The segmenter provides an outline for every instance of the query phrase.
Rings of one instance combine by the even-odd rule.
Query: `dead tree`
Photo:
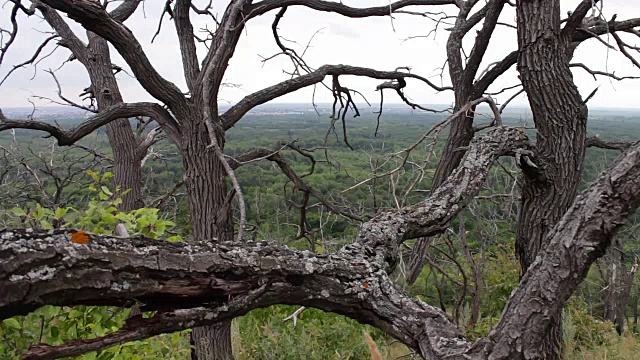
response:
[[[448,61],[456,98],[456,105],[485,92],[496,77],[517,62],[521,82],[530,102],[537,134],[535,150],[537,157],[536,167],[524,166],[523,171],[524,179],[516,245],[521,264],[522,275],[526,272],[542,248],[546,246],[544,240],[548,231],[556,224],[574,200],[582,171],[586,142],[587,106],[574,84],[569,64],[576,47],[585,40],[609,32],[626,31],[636,34],[640,18],[618,23],[614,17],[609,21],[603,21],[587,28],[582,26],[583,20],[595,2],[583,1],[561,26],[560,1],[521,1],[516,3],[518,39],[519,50],[511,53],[474,81],[492,32],[498,24],[498,16],[507,1],[489,1],[483,9],[485,13],[483,25],[477,36],[464,68],[461,59],[462,38],[469,28],[464,26],[456,27],[464,32],[452,31],[447,46]],[[458,163],[461,155],[457,149],[466,145],[473,135],[473,116],[463,116],[454,123],[434,180],[434,186],[438,186]],[[561,351],[560,319],[556,319],[548,340],[542,346],[549,358],[559,358]],[[414,250],[412,275],[416,276],[423,263],[424,246],[419,241]],[[471,22],[480,11],[468,17],[464,5],[456,21],[463,24]],[[623,41],[617,42],[620,49],[637,67],[637,62],[626,50],[627,46]],[[540,61],[549,55],[555,61]],[[476,5],[474,1],[463,3],[468,6]],[[551,81],[555,86],[547,86]]]
[[[58,94],[63,104],[82,108],[92,112],[99,112],[124,102],[115,75],[123,70],[112,62],[108,44],[106,40],[89,31],[86,33],[88,42],[82,41],[58,12],[38,1],[34,1],[28,9],[24,8],[28,15],[40,14],[54,31],[54,35],[45,39],[30,59],[13,67],[4,78],[3,82],[13,71],[25,66],[36,63],[42,55],[42,51],[51,39],[57,40],[58,45],[69,50],[71,54],[67,61],[77,61],[81,63],[89,76],[90,84],[81,95],[92,103],[88,106],[78,104],[66,98],[62,93],[61,85],[54,72],[49,71],[58,87]],[[106,131],[113,154],[114,185],[122,190],[122,203],[118,206],[125,211],[131,210],[144,206],[141,188],[142,181],[141,162],[150,146],[159,140],[161,134],[157,131],[135,134],[128,118],[120,118],[105,124]],[[109,13],[116,20],[124,23],[136,10],[141,0],[128,0]],[[143,121],[141,127],[143,131],[153,121]],[[14,2],[14,9],[19,8],[19,2]],[[13,13],[11,18],[15,20]]]
[[[77,193],[78,187],[90,184],[86,171],[104,168],[112,160],[100,154],[88,152],[80,149],[68,148],[60,150],[53,141],[47,147],[35,150],[31,145],[20,144],[15,137],[11,146],[0,146],[0,201],[7,206],[17,206],[22,208],[30,203],[36,203],[51,210],[73,204],[80,200]]]
[[[620,240],[616,237],[612,243],[612,247],[605,257],[603,262],[597,264],[604,284],[602,291],[602,298],[604,309],[603,318],[612,322],[614,325],[618,334],[622,335],[624,331],[624,325],[626,318],[625,313],[628,302],[633,281],[638,266],[637,259],[630,269],[627,270],[624,259],[624,251],[621,249],[622,245]]]
[[[0,296],[1,318],[22,314],[44,304],[123,304],[134,298],[159,313],[150,319],[134,318],[121,330],[102,338],[53,347],[37,346],[26,356],[33,358],[78,354],[118,343],[194,326],[194,339],[214,339],[215,347],[204,347],[205,341],[195,343],[202,358],[230,359],[229,320],[254,308],[283,303],[310,306],[336,312],[379,327],[429,359],[508,359],[557,358],[561,352],[557,336],[549,336],[548,328],[556,328],[562,306],[582,280],[591,264],[604,253],[616,228],[639,203],[640,147],[631,147],[601,178],[576,199],[586,140],[587,106],[573,83],[569,62],[577,44],[603,34],[612,34],[625,56],[631,48],[616,34],[626,31],[636,37],[640,19],[607,22],[582,29],[582,22],[594,1],[583,0],[567,20],[561,23],[559,0],[518,1],[517,8],[518,48],[475,81],[478,69],[504,6],[513,5],[505,0],[491,0],[472,13],[477,0],[401,0],[381,7],[357,8],[324,0],[231,0],[207,42],[208,52],[202,61],[197,56],[190,11],[203,13],[188,0],[168,1],[180,43],[187,94],[162,76],[153,67],[133,33],[101,4],[90,0],[40,0],[44,4],[62,12],[115,47],[143,87],[158,102],[116,103],[73,129],[65,130],[50,124],[0,118],[0,128],[28,127],[46,131],[65,146],[118,118],[152,116],[182,152],[194,240],[191,244],[151,244],[144,239],[120,240],[94,236],[87,247],[66,242],[66,233],[11,231],[0,235],[0,286],[10,290]],[[391,211],[383,211],[363,225],[355,242],[330,255],[296,252],[269,243],[233,243],[234,229],[230,211],[234,196],[243,215],[243,197],[231,163],[224,157],[225,133],[254,107],[301,88],[321,83],[329,75],[335,100],[331,126],[340,121],[346,130],[345,115],[350,107],[358,114],[349,89],[339,82],[344,75],[363,76],[388,81],[377,88],[394,90],[413,107],[402,91],[410,78],[439,91],[452,88],[456,96],[450,139],[436,176],[438,185],[426,201]],[[451,5],[459,10],[447,48],[452,87],[438,87],[425,78],[407,71],[382,71],[346,65],[325,65],[313,70],[293,52],[283,49],[297,64],[293,78],[248,95],[222,114],[218,108],[218,95],[226,70],[247,21],[276,9],[278,22],[288,6],[300,6],[350,17],[386,16],[412,5],[434,6]],[[473,344],[465,340],[445,313],[407,297],[394,287],[388,276],[398,261],[398,247],[407,240],[440,235],[463,207],[475,196],[496,157],[506,155],[515,156],[525,176],[517,245],[525,272],[492,334]],[[516,62],[524,90],[529,98],[539,136],[535,145],[530,144],[521,130],[501,126],[499,109],[491,99],[482,96],[490,84]],[[470,114],[482,101],[491,104],[496,128],[480,135],[474,133]],[[465,67],[461,56],[463,36],[483,22]],[[271,157],[263,151],[250,152],[243,161]],[[29,10],[18,0],[12,0],[14,12]],[[241,238],[246,219],[241,215],[237,235]],[[295,186],[313,196],[312,190],[300,182]],[[228,178],[235,189],[228,191],[224,180]],[[216,324],[215,331],[199,327]]]
[[[590,265],[604,253],[615,230],[640,203],[640,145],[636,145],[622,155],[613,166],[579,196],[561,220],[548,235],[548,244],[515,289],[500,321],[489,336],[474,343],[467,341],[445,313],[418,300],[405,296],[391,281],[387,274],[397,260],[399,246],[409,239],[441,233],[452,216],[474,197],[495,158],[529,146],[527,139],[519,130],[500,127],[474,139],[463,161],[441,188],[425,201],[402,209],[383,212],[363,225],[355,242],[332,254],[322,255],[296,251],[265,242],[249,243],[197,241],[190,243],[164,243],[141,238],[127,239],[92,236],[86,245],[72,243],[65,231],[6,230],[0,234],[0,285],[7,290],[0,295],[0,315],[4,318],[27,313],[44,304],[127,304],[133,296],[148,308],[160,311],[152,318],[131,318],[123,329],[103,337],[55,346],[42,345],[32,348],[25,358],[44,358],[73,355],[159,334],[227,320],[244,314],[252,309],[280,303],[310,306],[339,313],[383,329],[428,359],[510,359],[543,358],[540,348],[553,317],[561,312],[562,306],[584,278]]]

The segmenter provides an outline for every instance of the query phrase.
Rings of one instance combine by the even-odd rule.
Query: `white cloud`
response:
[[[291,7],[280,23],[280,33],[287,39],[296,41],[299,45],[288,43],[300,52],[314,33],[324,28],[315,38],[305,58],[310,65],[316,67],[325,64],[346,64],[370,67],[382,70],[392,70],[398,66],[411,66],[413,71],[440,83],[440,69],[446,60],[445,49],[447,36],[446,25],[441,25],[435,36],[424,37],[433,29],[434,22],[420,16],[395,15],[393,22],[389,17],[360,19],[350,19],[338,15],[318,12],[300,7]],[[247,94],[288,78],[283,69],[291,70],[290,61],[282,56],[263,64],[261,56],[269,56],[279,52],[272,37],[271,26],[275,11],[250,21],[230,64],[225,81],[242,85],[241,88],[224,88],[221,94],[222,100],[237,101]],[[142,44],[152,63],[163,76],[186,90],[177,40],[172,22],[165,16],[161,34],[151,43],[164,1],[145,1],[144,12],[140,9],[127,23]],[[18,70],[0,89],[0,107],[27,106],[30,92],[44,96],[55,97],[56,87],[50,76],[41,70],[58,67],[68,56],[67,49],[59,49],[56,53],[39,64],[37,76],[32,81],[33,68]],[[640,88],[637,81],[613,82],[603,79],[596,81],[582,70],[576,69],[574,73],[576,82],[584,96],[600,85],[599,93],[590,102],[590,106],[625,107],[639,107]],[[591,40],[579,47],[575,60],[586,64],[594,69],[616,71],[617,75],[640,75],[628,60],[595,40]],[[20,34],[0,69],[0,76],[4,76],[11,66],[28,58],[44,36],[36,30],[48,30],[47,25],[38,19],[26,19],[22,17]],[[516,30],[501,25],[494,35],[481,69],[516,49]],[[78,64],[70,63],[57,74],[64,87],[65,95],[72,97],[80,93],[88,84],[87,76]],[[415,101],[422,103],[451,103],[452,95],[445,93],[438,94],[419,82],[411,81],[406,93]],[[618,20],[640,16],[640,5],[620,0],[605,2],[604,13],[607,18],[618,12]],[[124,74],[118,74],[121,88],[126,101],[151,100],[135,79]],[[374,90],[379,81],[345,77],[342,81],[343,85],[358,89],[371,101],[378,101],[378,95]],[[279,102],[311,102],[312,89],[305,89],[278,99]],[[517,83],[516,71],[512,69],[490,89],[494,90]],[[387,5],[389,0],[362,1],[342,1],[353,6]],[[200,17],[194,21],[194,29],[213,26],[210,18]],[[333,96],[326,90],[316,92],[316,102],[330,102]],[[506,7],[501,21],[513,23],[515,12],[511,7]],[[562,1],[563,13],[575,7],[579,0]],[[227,2],[217,1],[214,12],[221,15]],[[112,48],[113,61],[121,66],[125,64]],[[2,26],[7,26],[6,5],[0,20]],[[465,40],[468,49],[473,42],[473,30]],[[521,95],[513,104],[526,105],[526,98]],[[388,101],[399,102],[398,98],[389,93]],[[505,100],[511,93],[499,95],[498,100]],[[83,33],[77,24],[71,24],[78,33]],[[443,79],[448,84],[448,76],[445,71]],[[638,38],[627,37],[632,44]],[[204,55],[204,49],[200,49],[201,59]]]

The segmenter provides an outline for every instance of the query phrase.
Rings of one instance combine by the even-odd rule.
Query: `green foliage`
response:
[[[310,359],[371,359],[369,349],[363,339],[363,331],[367,331],[378,344],[390,341],[381,331],[371,327],[361,325],[354,321],[342,316],[310,308],[301,313],[296,326],[289,322],[281,321],[297,310],[298,306],[287,306],[281,305],[268,308],[255,310],[239,320],[239,359],[269,360],[297,360],[303,358]]]
[[[504,308],[509,298],[512,291],[518,283],[519,279],[519,264],[515,256],[513,248],[501,245],[498,245],[495,249],[487,263],[484,270],[483,277],[486,286],[489,290],[488,297],[487,310],[490,316],[499,316]]]
[[[59,345],[71,340],[96,338],[117,330],[121,327],[129,313],[128,309],[109,307],[87,306],[63,307],[45,306],[26,316],[22,316],[6,319],[0,325],[0,359],[19,359],[28,346],[40,342],[52,345]],[[91,352],[75,359],[155,359],[159,358],[176,359],[186,359],[190,351],[187,337],[182,333],[164,335],[148,340],[128,343],[112,347],[99,352]]]
[[[570,299],[568,304],[565,308],[563,321],[565,326],[565,342],[570,345],[575,347],[592,349],[605,344],[618,337],[616,332],[612,323],[607,321],[602,321],[589,314],[586,304],[582,298],[575,296]]]
[[[17,359],[32,344],[40,342],[53,345],[58,345],[71,340],[96,338],[117,330],[124,324],[130,310],[121,308],[90,306],[61,307],[45,306],[25,316],[20,316],[4,320],[0,325],[0,359]],[[175,223],[158,217],[158,209],[144,208],[128,212],[119,212],[116,206],[122,202],[107,186],[100,184],[112,176],[111,172],[101,175],[96,172],[88,171],[94,181],[89,190],[96,196],[88,202],[86,209],[79,210],[71,207],[59,208],[51,210],[37,204],[30,210],[14,208],[10,211],[20,225],[49,229],[54,228],[67,228],[80,229],[99,234],[112,234],[117,224],[123,223],[131,235],[141,234],[153,238],[161,238]],[[109,348],[102,351],[85,354],[77,359],[155,359],[159,358],[178,359],[186,359],[190,351],[188,339],[183,333],[167,334],[149,340],[129,343]],[[180,241],[180,236],[172,236],[167,240]]]
[[[12,208],[11,212],[17,225],[48,229],[57,228],[67,228],[80,229],[97,234],[112,234],[118,224],[123,224],[131,236],[139,234],[154,238],[163,237],[168,229],[175,226],[174,222],[160,218],[158,209],[150,208],[142,208],[127,212],[119,211],[117,207],[122,203],[121,196],[127,192],[116,188],[114,193],[105,182],[114,175],[110,172],[102,174],[91,170],[86,170],[94,181],[87,189],[94,194],[84,209],[78,209],[71,207],[57,208],[53,210],[45,208],[38,203],[31,209]],[[182,239],[178,234],[168,238],[169,241],[178,241]]]
[[[131,235],[142,234],[154,238],[165,238],[173,228],[183,236],[190,232],[188,207],[182,195],[162,211],[147,208],[129,212],[117,211],[123,191],[111,187],[112,174],[93,170],[83,174],[86,181],[78,181],[67,189],[63,205],[46,207],[36,203],[40,195],[31,194],[36,201],[13,201],[19,191],[12,189],[10,180],[0,185],[0,220],[11,226],[84,229],[89,232],[111,234],[118,223],[123,223]],[[301,315],[297,326],[281,320],[298,308],[291,306],[276,306],[253,311],[234,322],[238,329],[233,340],[240,359],[371,359],[362,331],[370,333],[379,345],[389,341],[381,332],[338,315],[308,309]],[[397,166],[393,161],[385,162],[390,154],[414,142],[425,130],[441,119],[441,115],[389,113],[385,111],[378,136],[374,136],[375,114],[364,114],[361,118],[349,119],[349,138],[356,151],[348,150],[340,139],[330,136],[327,155],[317,150],[315,172],[304,179],[324,196],[336,193],[371,176],[371,162],[379,161],[381,173]],[[358,227],[340,216],[330,215],[317,205],[307,212],[307,221],[312,228],[326,222],[321,239],[295,239],[299,210],[290,203],[301,203],[301,196],[280,172],[267,160],[241,166],[236,172],[245,195],[249,222],[258,225],[257,238],[283,242],[294,248],[313,249],[317,252],[329,252],[353,240]],[[475,210],[465,213],[469,244],[475,260],[483,249],[485,257],[482,312],[476,326],[466,332],[471,338],[484,337],[497,322],[508,298],[519,279],[519,264],[514,255],[514,222],[499,201],[474,201]],[[41,341],[55,345],[74,339],[100,336],[117,329],[127,316],[127,309],[78,306],[71,308],[44,307],[26,316],[8,319],[0,324],[0,359],[16,359],[29,345]],[[591,271],[587,283],[581,287],[578,301],[574,298],[565,312],[565,337],[574,351],[569,359],[613,358],[633,359],[640,350],[637,340],[631,337],[618,340],[608,323],[598,321],[601,284],[597,272]],[[298,146],[309,148],[324,145],[328,117],[319,118],[312,112],[308,114],[269,116],[248,116],[229,131],[224,153],[234,156],[253,147],[274,148],[274,139],[289,141],[299,139]],[[190,349],[187,336],[182,332],[114,347],[78,358],[95,359],[188,359]],[[155,150],[163,152],[165,162],[148,161],[144,168],[145,194],[150,200],[160,197],[182,179],[183,166],[178,152],[171,143],[158,143]],[[387,183],[381,180],[344,193],[334,199],[364,210],[367,218],[374,213],[373,193],[376,197],[375,209],[396,207]],[[600,121],[590,112],[590,135],[601,133],[603,138],[622,140],[637,140],[640,129],[637,120],[627,116],[602,115],[607,121]],[[405,286],[408,293],[434,305],[439,305],[439,295],[434,283],[434,274],[427,265],[414,286]],[[584,174],[585,182],[592,180],[618,153],[599,149],[589,149]],[[510,191],[500,177],[506,177],[503,169],[496,165],[485,185],[483,195]],[[444,303],[450,312],[460,289],[437,273]],[[285,149],[281,154],[300,175],[310,170],[309,159]],[[35,152],[42,143],[37,133],[18,130],[16,134],[19,143],[33,142]],[[110,154],[106,136],[92,133],[87,140],[100,151]],[[433,156],[427,166],[426,175],[415,189],[429,190],[432,170],[438,157]],[[459,281],[463,278],[448,259],[441,259],[449,276]],[[418,147],[409,160],[421,164],[428,149]],[[630,258],[639,251],[639,241],[624,246]],[[618,343],[635,350],[630,357],[612,356],[621,353]],[[460,247],[456,244],[454,250],[456,259],[469,271]],[[519,123],[517,114],[505,114],[504,121],[509,124]],[[396,185],[400,192],[409,180],[403,176]],[[392,357],[381,348],[389,360],[408,354],[406,349]],[[61,126],[73,127],[73,119],[61,119]],[[14,141],[5,133],[0,133],[0,143]],[[413,194],[409,201],[417,201],[426,195],[422,192]],[[599,353],[609,351],[604,357],[588,357],[588,353]],[[593,306],[588,312],[583,299],[587,299]],[[179,241],[180,236],[171,236],[164,240]],[[500,162],[509,169],[509,159]],[[463,301],[468,309],[469,297]]]
[[[564,356],[565,360],[636,360],[640,351],[640,341],[637,334],[628,333],[623,336],[618,336],[612,323],[602,321],[589,314],[587,305],[581,297],[573,295],[563,313],[563,326],[565,346]]]

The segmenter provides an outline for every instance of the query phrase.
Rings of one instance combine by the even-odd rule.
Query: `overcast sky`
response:
[[[360,19],[350,19],[338,15],[318,12],[300,7],[291,7],[280,23],[280,34],[286,39],[296,41],[299,45],[288,43],[297,50],[302,50],[314,33],[318,32],[305,56],[307,63],[316,68],[324,64],[344,64],[374,68],[380,70],[392,70],[399,66],[410,66],[413,72],[440,83],[440,69],[445,61],[446,25],[441,24],[435,36],[431,32],[435,23],[423,17],[397,14],[393,20],[388,17]],[[250,93],[289,78],[282,70],[291,70],[291,62],[282,56],[263,64],[261,56],[267,57],[277,53],[278,49],[272,37],[271,25],[276,12],[271,12],[249,22],[227,72],[225,82],[238,84],[240,88],[225,88],[221,94],[221,102],[233,103]],[[166,16],[160,34],[152,44],[152,37],[156,30],[164,0],[147,0],[125,24],[134,32],[156,69],[167,78],[185,90],[177,38],[172,22]],[[44,70],[57,68],[70,54],[65,48],[58,48],[54,54],[40,62],[35,72],[33,66],[18,70],[0,88],[0,107],[30,106],[29,99],[43,106],[47,101],[34,99],[33,94],[57,99],[55,82]],[[574,69],[575,80],[584,98],[599,85],[599,91],[589,104],[593,107],[609,107],[640,108],[640,80],[612,81],[602,77],[596,81],[582,69]],[[640,71],[619,53],[593,39],[581,44],[573,62],[581,62],[596,70],[615,72],[617,76],[630,75],[640,76]],[[41,32],[50,30],[45,22],[35,17],[29,19],[22,15],[19,35],[0,68],[0,80],[16,64],[29,58],[45,36]],[[517,47],[515,29],[505,26],[498,26],[481,69],[502,58]],[[88,86],[88,77],[79,63],[66,63],[56,74],[62,83],[64,95],[75,100],[82,89]],[[416,102],[423,104],[449,104],[453,101],[451,92],[438,94],[420,82],[410,80],[406,93]],[[626,0],[609,0],[604,2],[603,14],[608,19],[618,13],[618,21],[640,16],[640,3]],[[126,102],[152,100],[133,78],[120,72],[118,79]],[[373,90],[380,81],[345,77],[341,81],[342,85],[361,91],[375,108],[380,96]],[[279,98],[275,102],[311,103],[312,93],[311,87]],[[503,87],[517,84],[515,66],[489,89],[496,92]],[[389,4],[388,0],[342,0],[348,5],[360,7]],[[11,3],[4,2],[1,9],[0,24],[7,29]],[[516,11],[507,5],[500,21],[513,24]],[[319,88],[316,94],[316,102],[331,102],[332,97],[328,90]],[[210,18],[200,17],[194,20],[194,29],[214,26]],[[579,0],[562,0],[563,14],[575,7]],[[217,0],[214,12],[221,14],[228,1]],[[640,45],[640,38],[623,34],[631,45]],[[111,54],[115,63],[127,67],[114,49]],[[398,104],[400,99],[389,92],[384,100]],[[452,10],[446,7],[422,7],[423,11]],[[496,96],[499,101],[504,101],[514,93],[510,91]],[[512,104],[527,105],[525,96],[521,95]],[[82,30],[70,19],[73,28],[84,38]],[[441,82],[445,85],[450,84],[446,70]],[[474,32],[464,40],[467,45],[472,44]],[[55,47],[52,43],[43,53],[48,53]],[[615,44],[615,40],[603,37],[605,41]],[[367,108],[365,102],[358,98],[359,103]],[[200,55],[201,60],[206,49],[202,48]],[[207,4],[208,0],[194,2]]]

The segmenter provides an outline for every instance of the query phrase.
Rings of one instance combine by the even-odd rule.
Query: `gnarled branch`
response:
[[[632,146],[634,142],[622,141],[603,141],[597,136],[590,137],[585,140],[587,147],[595,147],[605,149],[614,150],[618,150],[622,151],[626,150]]]
[[[465,340],[445,313],[418,300],[410,299],[394,286],[387,275],[388,262],[397,258],[396,250],[386,245],[395,239],[421,235],[418,231],[406,232],[404,222],[419,214],[445,219],[457,207],[452,203],[445,209],[438,205],[449,201],[437,192],[419,206],[426,209],[429,202],[437,206],[427,213],[414,206],[377,216],[363,228],[357,241],[332,254],[320,255],[292,250],[263,242],[257,243],[213,245],[209,242],[179,243],[160,242],[146,238],[126,239],[89,235],[89,244],[76,244],[70,241],[68,232],[62,230],[50,231],[17,230],[0,232],[0,284],[5,291],[0,294],[0,319],[23,314],[43,304],[126,304],[133,298],[143,301],[145,309],[160,309],[160,313],[150,319],[132,318],[122,330],[97,339],[77,341],[58,347],[38,345],[28,355],[31,359],[74,355],[122,342],[230,319],[244,314],[252,309],[279,303],[304,305],[339,313],[381,328],[427,358],[468,359],[505,359],[520,358],[523,350],[534,358],[550,319],[554,317],[585,276],[590,265],[603,254],[614,232],[626,216],[640,205],[640,145],[635,145],[589,188],[580,195],[560,222],[548,235],[549,245],[531,266],[514,292],[499,323],[489,336],[473,344]],[[494,154],[507,149],[494,143],[477,152]],[[459,193],[476,186],[477,181],[458,182]],[[515,129],[498,128],[493,135],[506,134]],[[461,166],[459,173],[472,172],[470,167]],[[456,183],[455,173],[448,182]]]
[[[410,73],[395,71],[380,71],[368,68],[343,65],[324,65],[316,70],[307,74],[288,80],[248,95],[229,109],[222,115],[223,127],[226,130],[234,126],[236,122],[240,120],[242,116],[256,106],[308,86],[321,82],[327,76],[351,75],[369,77],[375,79],[393,80],[398,79],[413,78],[426,83],[431,87],[439,91],[452,89],[448,87],[439,87],[424,77]]]
[[[353,18],[369,17],[376,16],[389,16],[395,11],[408,6],[423,5],[448,5],[455,4],[456,0],[402,0],[391,3],[387,5],[367,8],[357,8],[348,6],[334,1],[314,0],[263,0],[250,6],[247,12],[247,18],[250,19],[272,10],[287,6],[302,6],[310,8],[317,11],[330,12]]]
[[[177,110],[183,109],[186,103],[186,99],[180,90],[176,85],[162,77],[155,69],[142,49],[141,45],[130,30],[119,21],[110,16],[100,4],[89,0],[40,0],[44,3],[67,14],[74,20],[79,22],[86,29],[93,32],[107,40],[115,47],[130,67],[138,80],[148,93],[157,99]]]

